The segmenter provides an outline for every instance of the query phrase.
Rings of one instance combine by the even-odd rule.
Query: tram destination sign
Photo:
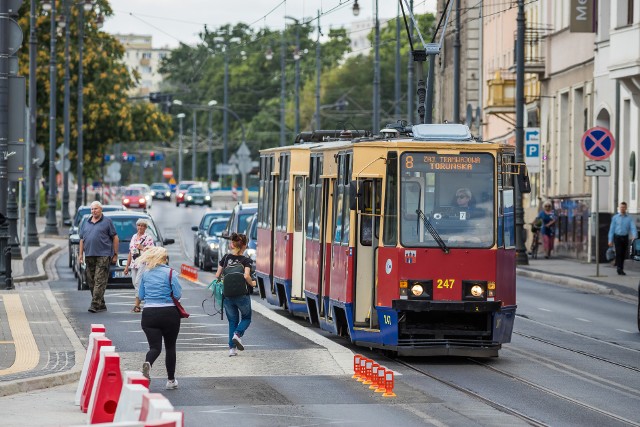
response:
[[[493,168],[493,163],[490,156],[484,153],[462,154],[456,155],[429,153],[421,153],[404,153],[402,157],[402,164],[405,170],[414,170],[422,172],[488,172]]]

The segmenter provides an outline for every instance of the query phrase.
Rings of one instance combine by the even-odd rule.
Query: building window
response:
[[[151,55],[152,56],[150,52],[144,52],[142,55],[143,59],[151,59]]]
[[[627,20],[626,24],[629,25],[633,24],[634,14],[634,1],[636,0],[626,0],[627,6]]]

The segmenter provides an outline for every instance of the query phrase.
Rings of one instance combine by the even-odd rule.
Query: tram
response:
[[[503,343],[510,342],[516,312],[515,186],[527,193],[529,185],[525,164],[516,162],[514,146],[474,140],[466,126],[455,124],[420,124],[401,132],[397,129],[385,129],[376,137],[348,131],[339,136],[319,135],[315,140],[261,151],[258,232],[257,276],[261,297],[295,315],[302,315],[323,329],[351,340],[355,345],[382,349],[399,355],[496,357]]]

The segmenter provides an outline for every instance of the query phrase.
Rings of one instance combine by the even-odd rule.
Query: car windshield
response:
[[[169,189],[169,186],[165,184],[154,184],[150,187],[153,189],[158,190],[164,190]]]
[[[142,194],[141,190],[137,189],[128,189],[124,191],[124,196],[138,196]]]
[[[137,233],[136,223],[141,217],[110,217],[113,223],[119,238],[121,242],[130,242],[133,235]],[[149,218],[145,218],[148,224],[146,234],[152,236],[154,242],[157,242],[158,238],[157,232],[153,223]]]
[[[215,236],[220,236],[225,228],[227,222],[225,221],[213,221],[210,225],[208,231],[208,235],[210,236],[217,235]]]
[[[90,207],[83,207],[78,210],[74,219],[74,226],[79,226],[82,219],[86,215],[91,213]],[[105,205],[103,208],[103,212],[117,211],[121,211],[125,209],[121,206]]]
[[[188,189],[188,193],[193,194],[203,194],[204,192],[204,191],[201,187],[197,187],[193,186]]]
[[[252,212],[248,213],[240,214],[238,218],[238,233],[246,234],[249,223],[251,220],[255,212]]]
[[[227,220],[230,215],[231,214],[225,212],[222,212],[218,213],[208,214],[203,217],[202,222],[201,228],[205,230],[209,228],[209,226],[213,220],[218,219],[222,219],[220,218]],[[226,224],[226,220],[224,223]]]
[[[257,240],[257,222],[254,217],[253,221],[251,223],[251,227],[249,233],[249,238],[252,240]]]
[[[185,190],[189,188],[189,187],[193,185],[192,183],[180,183],[178,187],[179,190]]]

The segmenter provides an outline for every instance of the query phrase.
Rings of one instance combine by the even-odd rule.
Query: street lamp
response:
[[[70,131],[70,87],[69,83],[70,77],[69,62],[70,25],[66,25],[69,15],[69,1],[65,0],[63,4],[64,8],[64,15],[60,15],[61,19],[59,23],[65,30],[65,35],[64,56],[65,60],[64,73],[64,103],[63,108],[64,130],[64,143],[60,161],[63,175],[62,215],[62,223],[65,225],[71,225],[71,220],[69,210],[69,172],[66,166],[70,143],[69,137]]]
[[[355,0],[352,8],[353,14],[354,16],[358,16],[360,12],[360,8],[358,2],[358,0]]]
[[[296,26],[296,41],[295,48],[293,56],[295,63],[295,118],[294,135],[298,135],[300,130],[299,128],[300,118],[299,92],[300,76],[300,61],[301,57],[300,46],[299,31],[300,29],[299,24],[299,20],[293,17],[289,16],[285,16],[285,19],[288,19],[294,21]]]
[[[212,116],[213,108],[209,108],[208,117],[208,140],[207,163],[207,185],[210,186],[212,179],[212,141],[213,137],[212,124]],[[212,100],[207,103],[208,107],[213,107],[217,105],[217,100]]]
[[[228,52],[230,43],[238,43],[242,40],[238,37],[231,37],[225,36],[219,36],[214,38],[214,41],[219,43],[222,47],[224,56],[224,83],[223,104],[225,108],[223,112],[223,163],[226,164],[228,160],[228,115],[227,113],[229,97],[228,89],[229,83],[229,57]]]
[[[380,129],[380,55],[379,51],[380,39],[379,11],[378,0],[375,0],[375,30],[374,53],[374,68],[373,91],[373,98],[372,102],[373,106],[373,132],[378,132]],[[352,9],[354,16],[358,16],[360,9],[356,0]]]
[[[55,8],[55,0],[50,3],[43,3],[43,9],[46,10],[50,8],[50,81],[49,132],[49,174],[48,197],[48,206],[46,219],[45,234],[49,234],[58,235],[56,215],[56,181],[55,164],[56,142],[56,31]]]
[[[36,188],[38,188],[36,174],[36,168],[33,159],[35,157],[36,123],[37,108],[36,104],[37,86],[36,74],[37,48],[36,23],[36,0],[30,2],[30,24],[29,47],[29,89],[29,142],[28,140],[30,155],[27,159],[29,163],[28,191],[27,192],[28,204],[26,226],[26,238],[27,252],[29,246],[39,246],[38,232],[36,222]]]
[[[176,116],[179,120],[179,139],[178,162],[178,182],[182,182],[182,161],[183,139],[183,120],[186,114],[180,113]],[[179,102],[181,103],[177,105],[181,105],[183,103]],[[175,99],[173,103],[176,103]]]

